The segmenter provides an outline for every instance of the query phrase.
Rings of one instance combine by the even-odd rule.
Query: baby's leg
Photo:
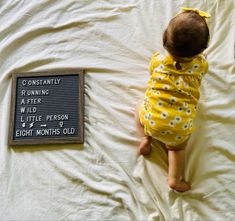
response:
[[[191,187],[190,183],[184,181],[182,178],[184,176],[184,172],[185,152],[185,147],[187,143],[187,141],[175,147],[169,147],[168,145],[168,155],[169,165],[168,180],[168,184],[171,188],[181,192],[187,191],[187,190],[191,189]]]
[[[147,136],[143,136],[145,137],[141,137],[141,139],[138,149],[138,153],[142,155],[146,155],[150,154],[151,150],[151,137]]]
[[[138,149],[139,154],[146,155],[150,154],[151,150],[151,137],[150,137],[146,135],[145,135],[144,131],[144,127],[143,126],[140,122],[139,117],[139,109],[140,103],[139,103],[136,108],[135,111],[135,119],[137,130],[138,133],[141,138],[141,139]]]

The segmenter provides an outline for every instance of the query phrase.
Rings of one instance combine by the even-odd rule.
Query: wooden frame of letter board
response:
[[[80,144],[84,142],[84,125],[83,127],[84,121],[84,75],[85,71],[81,69],[68,69],[64,70],[56,70],[36,72],[17,73],[13,73],[12,76],[12,88],[11,92],[12,94],[11,98],[10,117],[9,128],[8,141],[9,145],[36,145],[59,144],[65,144],[67,143]],[[75,137],[71,137],[49,138],[37,139],[15,140],[13,139],[15,126],[15,118],[16,112],[15,114],[16,102],[16,94],[17,78],[22,77],[37,77],[58,76],[62,76],[65,75],[78,75],[79,79],[78,89],[79,93],[78,106],[79,115],[80,117],[78,121],[78,127],[80,130],[80,134],[77,134],[79,135]]]

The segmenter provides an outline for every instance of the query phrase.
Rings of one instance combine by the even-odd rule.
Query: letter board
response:
[[[38,72],[12,74],[12,95],[9,134],[9,145],[31,145],[38,144],[73,143],[83,143],[83,132],[84,92],[84,70],[68,70],[64,71]]]

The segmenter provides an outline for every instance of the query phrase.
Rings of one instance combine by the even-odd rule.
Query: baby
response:
[[[140,154],[146,155],[150,153],[151,149],[151,138],[156,139],[164,144],[168,151],[169,170],[168,173],[168,184],[170,188],[183,192],[190,189],[191,185],[183,179],[184,172],[185,150],[188,140],[194,129],[194,121],[197,109],[197,105],[200,95],[199,89],[203,75],[208,71],[208,64],[205,56],[201,53],[208,47],[209,35],[209,30],[205,19],[210,17],[208,14],[197,9],[182,8],[182,12],[178,14],[170,21],[168,26],[163,35],[163,43],[164,47],[168,53],[165,57],[159,53],[154,54],[150,62],[150,72],[151,76],[148,82],[148,86],[145,94],[144,101],[137,107],[135,116],[138,130],[141,137],[141,141],[138,150]]]

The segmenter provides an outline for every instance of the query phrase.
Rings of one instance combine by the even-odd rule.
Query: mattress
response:
[[[172,1],[158,0],[131,0],[127,1],[119,0],[86,1],[66,0],[57,1],[3,0],[0,4],[0,139],[0,220],[155,220],[159,221],[168,220],[214,220],[235,220],[235,178],[234,174],[235,152],[235,140],[234,136],[235,124],[235,70],[234,66],[235,28],[235,0]],[[134,117],[135,104],[143,97],[149,76],[148,69],[149,60],[155,51],[165,52],[162,46],[162,33],[170,19],[179,11],[181,6],[199,8],[211,14],[211,18],[208,20],[211,36],[209,47],[206,51],[209,63],[209,71],[202,81],[201,96],[196,122],[196,130],[189,142],[186,155],[186,178],[192,182],[192,190],[182,193],[169,189],[167,185],[167,156],[161,145],[154,140],[152,153],[145,157],[137,155],[137,147],[140,139],[136,132]],[[43,145],[14,147],[8,144],[8,137],[12,80],[12,73],[72,69],[85,69],[84,144]]]

